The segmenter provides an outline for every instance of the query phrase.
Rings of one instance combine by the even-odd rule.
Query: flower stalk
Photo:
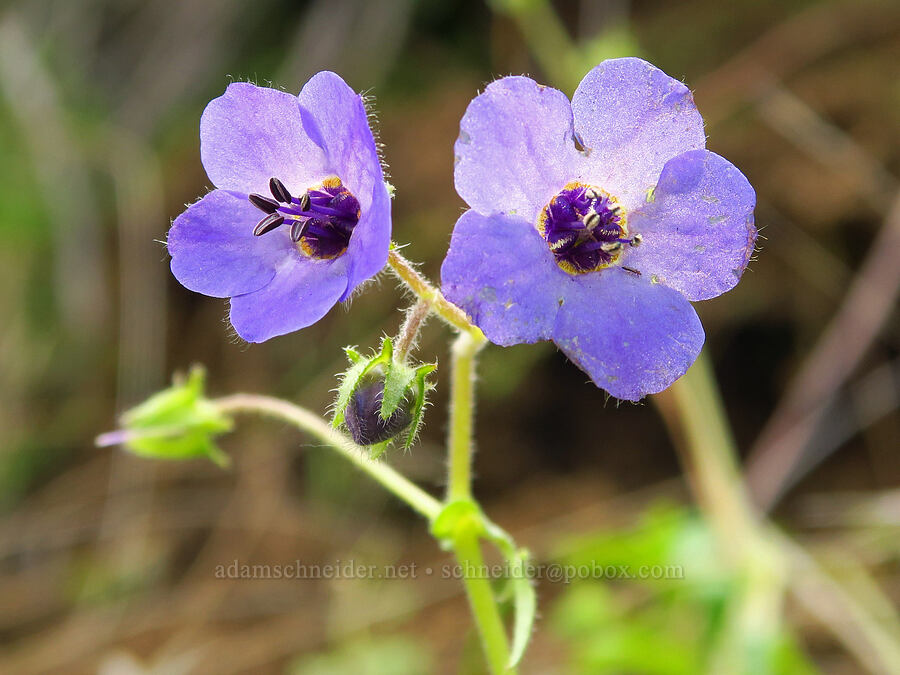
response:
[[[367,450],[355,443],[312,412],[286,401],[269,396],[250,394],[235,394],[211,401],[221,413],[253,413],[285,421],[314,437],[336,451],[429,521],[433,520],[441,510],[441,503],[387,464],[371,459]]]
[[[412,264],[397,251],[395,246],[389,252],[388,264],[395,275],[421,300],[430,304],[432,311],[457,330],[483,336],[478,328],[471,324],[463,311],[445,299],[441,292],[416,270]]]

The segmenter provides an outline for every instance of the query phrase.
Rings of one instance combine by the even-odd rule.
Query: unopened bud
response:
[[[408,427],[412,420],[409,403],[405,400],[384,420],[380,413],[384,391],[384,381],[380,379],[355,389],[344,414],[345,423],[354,441],[359,445],[368,446],[384,442],[396,436]]]

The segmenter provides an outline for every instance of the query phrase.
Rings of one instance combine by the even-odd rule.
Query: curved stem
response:
[[[394,344],[394,353],[404,362],[407,358],[409,353],[415,345],[418,337],[419,332],[428,316],[431,311],[431,302],[420,298],[415,304],[408,309],[404,321],[399,330],[397,338]]]
[[[248,394],[235,394],[212,401],[223,413],[253,413],[283,420],[308,433],[335,450],[428,520],[433,520],[441,510],[440,502],[385,463],[373,460],[369,457],[365,448],[357,445],[312,412],[281,399],[262,395]]]
[[[445,321],[458,330],[484,337],[480,330],[471,324],[463,311],[445,299],[441,292],[414,268],[412,264],[394,249],[389,252],[389,265],[398,278],[417,296],[430,304],[433,311]]]

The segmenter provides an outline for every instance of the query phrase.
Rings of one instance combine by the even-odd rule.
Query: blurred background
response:
[[[373,347],[382,333],[396,332],[405,300],[390,276],[307,330],[250,348],[228,337],[225,303],[188,292],[170,276],[163,242],[171,219],[210,186],[199,160],[198,124],[204,105],[236,79],[296,90],[318,69],[337,70],[353,88],[373,92],[395,198],[394,237],[434,280],[463,203],[452,189],[452,148],[466,104],[491,78],[525,72],[570,94],[586,71],[605,57],[639,54],[690,86],[707,124],[709,147],[741,167],[759,193],[760,252],[739,286],[723,298],[699,304],[710,356],[756,501],[835,579],[864,616],[801,591],[788,596],[774,664],[751,672],[897,673],[900,585],[900,328],[895,302],[900,275],[900,4],[891,1],[663,0],[446,0],[255,0],[28,0],[0,6],[0,659],[0,673],[337,673],[392,674],[483,672],[461,585],[436,573],[409,580],[232,580],[216,578],[217,565],[265,563],[449,564],[419,519],[337,458],[282,425],[245,419],[222,443],[235,465],[225,472],[209,462],[159,463],[92,446],[95,434],[115,427],[117,415],[167,384],[173,372],[202,362],[213,395],[244,391],[277,394],[324,414],[348,344]],[[480,367],[476,493],[488,512],[543,562],[681,565],[683,579],[541,582],[538,627],[522,673],[704,673],[731,582],[715,562],[709,532],[695,513],[678,458],[680,439],[666,394],[638,405],[616,405],[550,345],[487,348]],[[441,380],[419,447],[388,459],[437,495],[442,488],[446,387]],[[435,320],[425,330],[418,354],[447,364],[448,331]]]

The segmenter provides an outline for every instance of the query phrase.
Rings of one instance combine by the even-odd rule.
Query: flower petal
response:
[[[351,236],[346,255],[348,270],[347,274],[348,280],[347,287],[341,301],[346,300],[359,284],[378,273],[387,263],[391,234],[391,201],[384,183],[380,182],[374,186],[372,203],[363,213]]]
[[[303,129],[297,97],[282,91],[241,82],[229,85],[223,95],[211,101],[203,112],[200,123],[201,155],[202,162],[211,181],[219,188],[246,194],[253,192],[268,194],[268,182],[271,177],[277,177],[291,190],[297,192],[327,176],[325,159],[321,150],[308,136]]]
[[[576,177],[576,166],[581,158],[575,148],[571,105],[566,96],[558,90],[543,86],[526,77],[506,77],[492,83],[470,103],[460,123],[460,134],[455,146],[455,183],[458,194],[474,209],[484,214],[499,212],[519,215],[530,223],[534,222],[540,209],[569,181]]]
[[[616,196],[626,209],[635,208],[644,202],[647,191],[655,185],[664,165],[669,159],[689,150],[705,148],[705,136],[702,119],[695,106],[691,92],[685,85],[647,62],[637,58],[623,58],[604,61],[588,73],[577,88],[572,101],[576,128],[589,151],[583,177],[584,181],[598,186]]]
[[[492,342],[505,346],[522,343],[531,343],[550,338],[551,333],[567,282],[567,276],[556,264],[550,251],[533,226],[520,218],[497,214],[487,217],[471,209],[463,214],[456,224],[448,253],[441,268],[442,290],[446,298],[464,310]]]
[[[337,302],[346,288],[346,265],[342,257],[332,261],[319,261],[310,259],[298,254],[280,266],[274,279],[267,286],[253,293],[233,297],[231,301],[230,320],[238,335],[246,341],[256,343],[301,329],[314,323],[324,316]]]
[[[626,263],[647,276],[656,275],[660,283],[680,291],[690,300],[703,300],[720,295],[736,285],[753,252],[757,232],[754,225],[753,212],[756,200],[755,192],[746,178],[736,167],[720,156],[705,150],[695,150],[683,154],[671,160],[665,165],[651,202],[631,215],[629,223],[631,233],[641,233],[643,240],[640,246],[628,251]]]
[[[322,71],[313,76],[304,86],[299,95],[300,109],[304,131],[325,153],[329,173],[337,175],[358,200],[364,213],[375,199],[375,189],[383,189],[383,173],[365,107],[361,96],[354,91],[334,72]]]
[[[238,198],[222,190],[214,190],[192,205],[175,220],[168,234],[167,245],[171,257],[171,271],[180,283],[190,290],[214,297],[226,297],[256,291],[272,281],[279,264],[292,254],[291,239],[276,232],[260,237],[253,236],[253,227],[262,214],[246,200]]]
[[[697,357],[704,342],[704,330],[692,306],[679,292],[618,268],[611,268],[600,273],[582,275],[575,278],[557,318],[552,338],[569,358],[590,376],[596,385],[619,399],[636,401],[647,395],[663,390],[684,374]]]

